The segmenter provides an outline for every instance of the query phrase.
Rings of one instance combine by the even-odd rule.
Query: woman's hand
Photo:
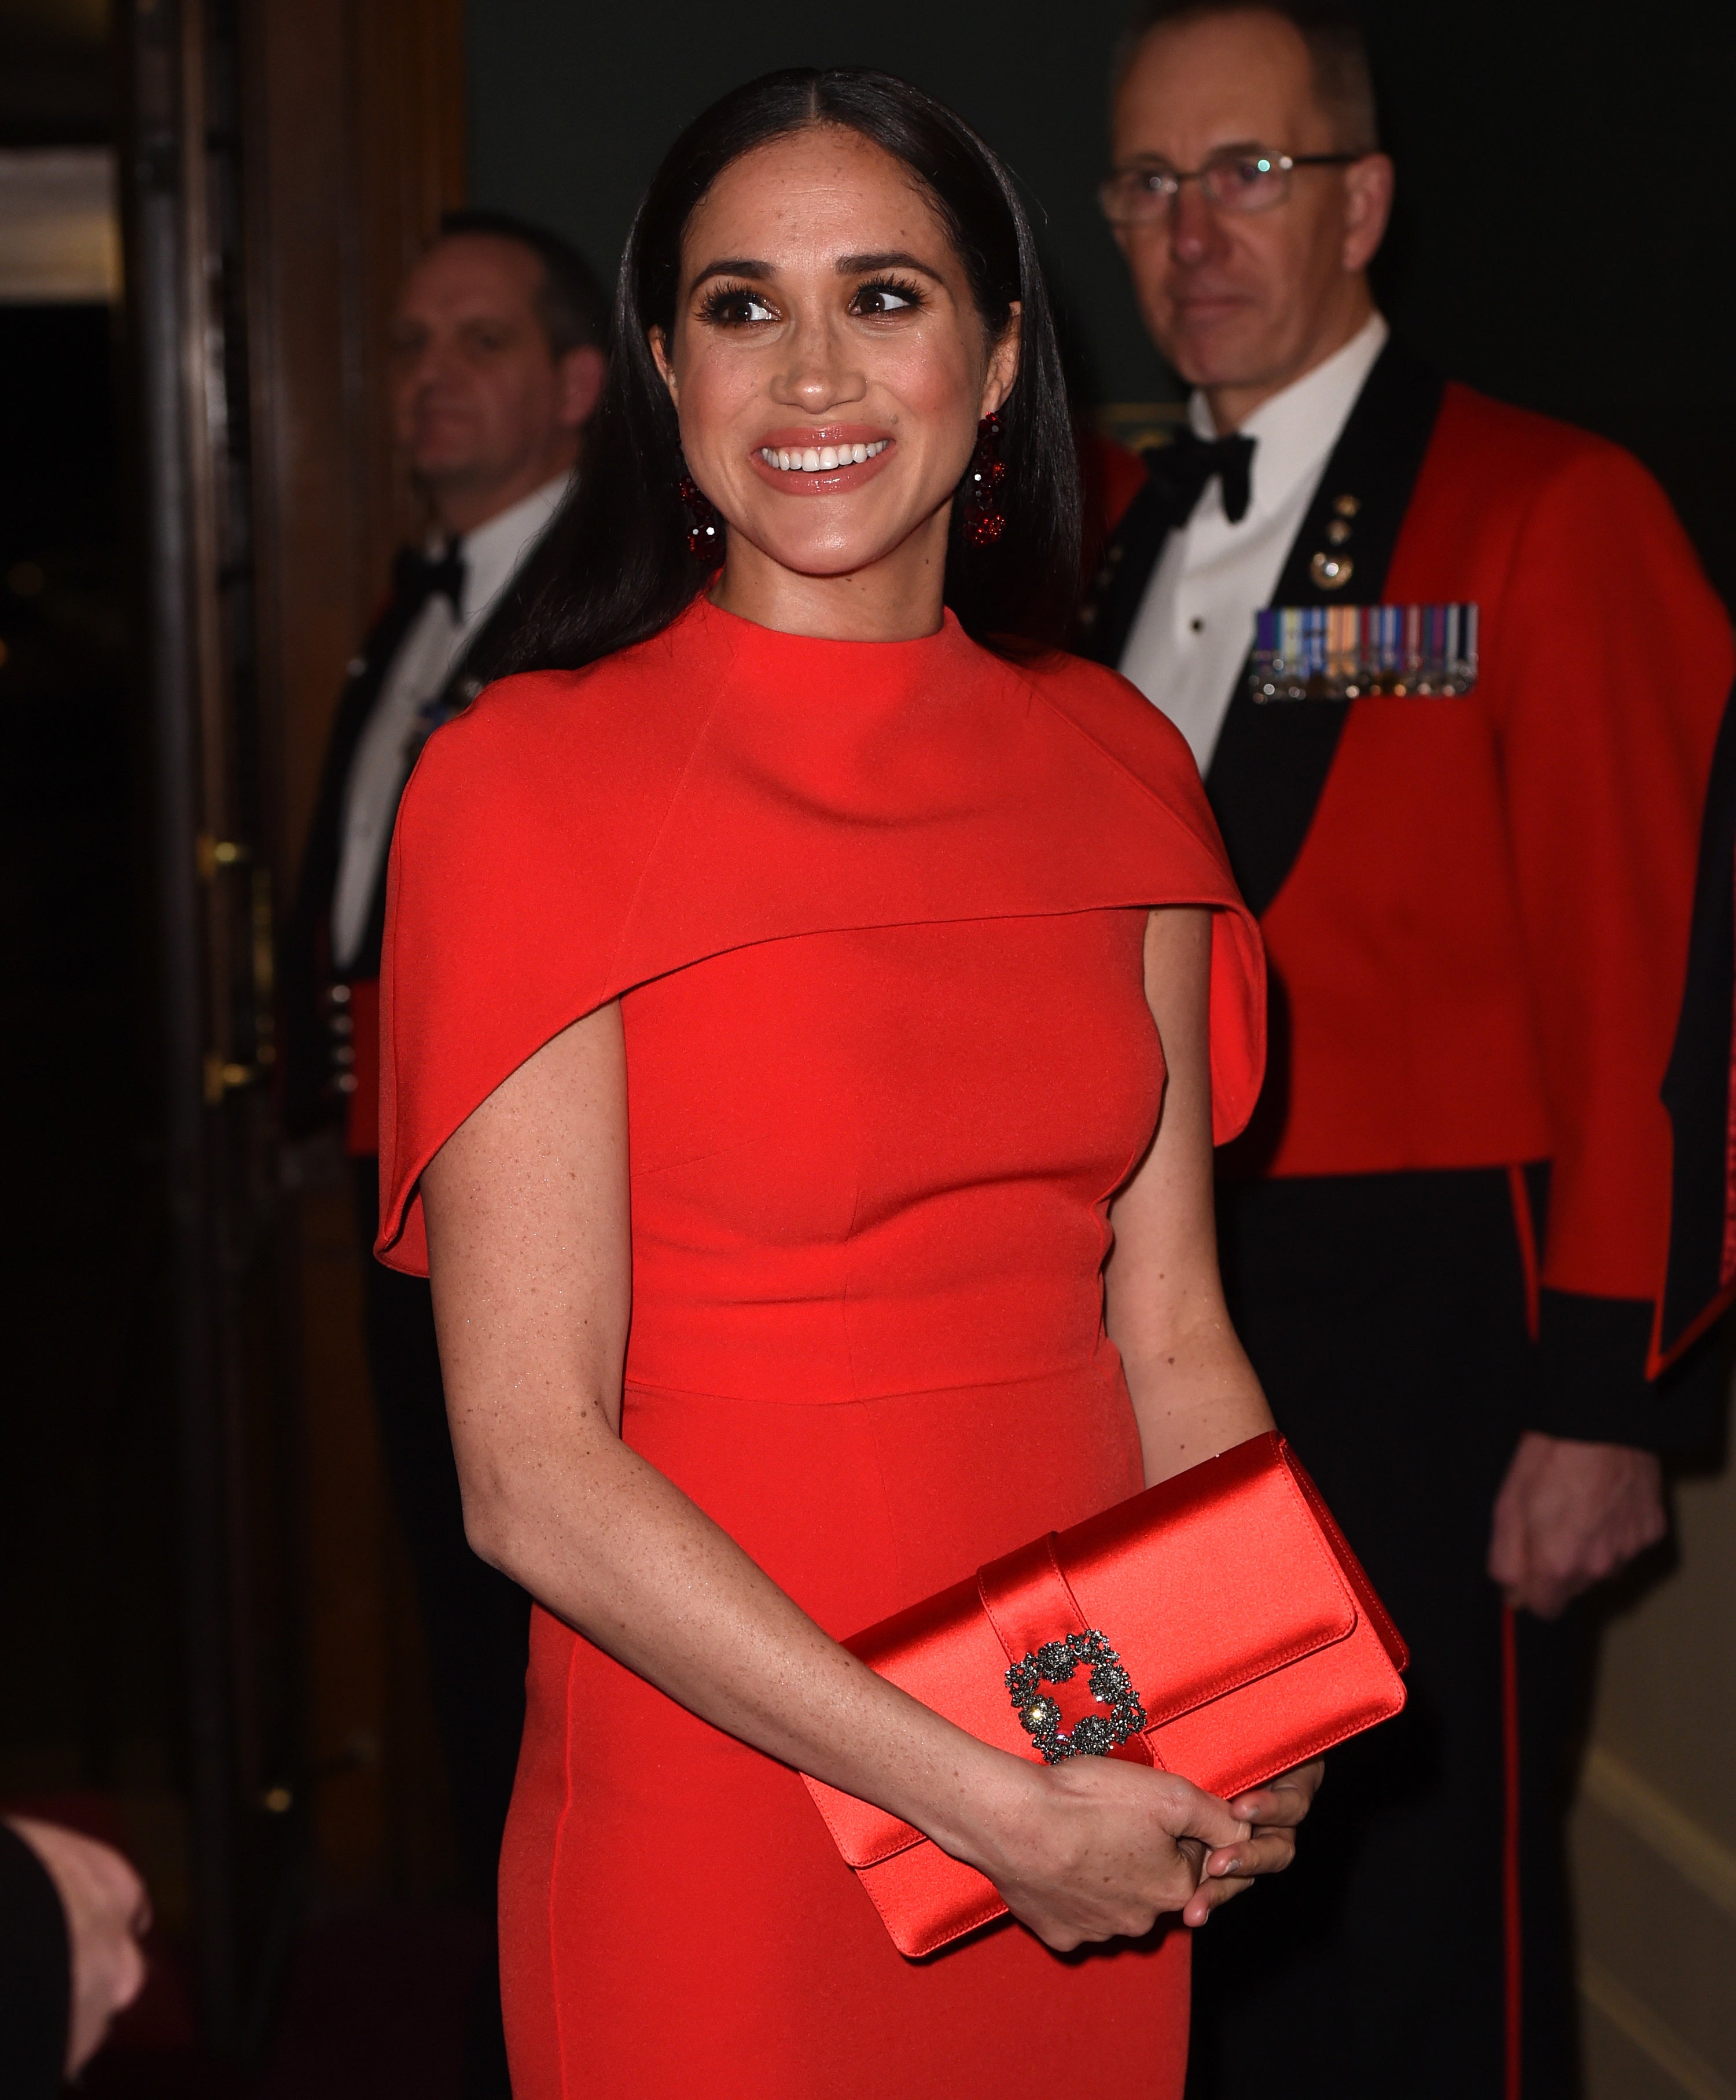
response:
[[[1324,1759],[1316,1759],[1261,1787],[1235,1798],[1227,1806],[1230,1812],[1252,1827],[1248,1841],[1220,1847],[1206,1858],[1198,1887],[1182,1912],[1183,1921],[1190,1926],[1203,1926],[1213,1910],[1251,1886],[1254,1877],[1284,1872],[1295,1855],[1295,1829],[1307,1814],[1325,1772]]]
[[[1182,1912],[1200,1893],[1203,1864],[1214,1846],[1223,1857],[1239,1856],[1253,1842],[1249,1825],[1221,1802],[1178,1776],[1113,1758],[1086,1758],[1030,1771],[1023,1797],[973,1860],[994,1882],[1011,1912],[1050,1948],[1066,1952],[1086,1942],[1146,1934],[1161,1916]]]

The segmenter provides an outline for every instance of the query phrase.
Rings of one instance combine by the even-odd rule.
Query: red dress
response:
[[[1261,1074],[1264,990],[1258,938],[1233,887],[1186,747],[1161,717],[1114,674],[1064,658],[1021,671],[978,649],[955,624],[908,644],[824,642],[763,629],[699,602],[663,634],[579,674],[542,674],[499,685],[429,744],[398,818],[384,998],[381,1255],[407,1270],[425,1268],[416,1177],[448,1134],[518,1064],[580,1014],[622,998],[630,1114],[633,1301],[622,1435],[720,1523],[827,1630],[843,1637],[1052,1526],[1065,1526],[1143,1485],[1136,1426],[1101,1305],[1108,1203],[1152,1134],[1164,1070],[1141,981],[1146,909],[1174,902],[1214,907],[1211,1042],[1218,1136],[1245,1120]],[[701,2093],[769,2100],[1098,2089],[1178,2095],[1186,2053],[1187,1960],[1182,1930],[1066,1960],[1007,1923],[925,1962],[900,1957],[795,1772],[694,1717],[541,1610],[534,1618],[527,1728],[500,1872],[503,1988],[518,2100]]]

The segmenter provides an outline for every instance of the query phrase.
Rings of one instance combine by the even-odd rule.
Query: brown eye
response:
[[[747,326],[773,320],[778,318],[769,302],[760,295],[746,289],[721,287],[712,292],[703,302],[700,315],[707,323],[726,327]]]
[[[884,281],[879,281],[861,287],[853,298],[850,311],[861,317],[879,317],[921,307],[923,302],[922,294],[914,285]]]

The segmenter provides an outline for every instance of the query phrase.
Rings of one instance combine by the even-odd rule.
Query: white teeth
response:
[[[883,439],[866,443],[859,442],[839,445],[802,448],[760,448],[760,456],[766,464],[784,472],[800,471],[811,473],[828,471],[853,464],[862,465],[883,451],[889,441]]]

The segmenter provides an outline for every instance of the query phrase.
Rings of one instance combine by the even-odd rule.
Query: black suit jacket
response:
[[[350,771],[393,663],[421,607],[395,602],[386,606],[353,660],[333,717],[293,908],[279,949],[284,1116],[286,1134],[298,1137],[343,1118],[346,1098],[338,1084],[342,1036],[333,1029],[335,985],[379,976],[386,916],[387,856],[381,856],[361,948],[347,970],[337,971],[331,951],[330,921],[342,848],[344,810]],[[552,524],[541,535],[452,668],[430,713],[436,722],[462,710],[494,679],[511,669],[531,609],[557,578],[561,538]],[[403,768],[407,780],[413,752]]]

